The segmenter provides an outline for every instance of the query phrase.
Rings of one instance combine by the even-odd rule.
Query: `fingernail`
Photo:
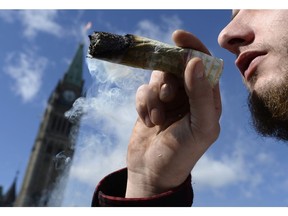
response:
[[[161,87],[160,95],[160,99],[163,101],[165,101],[169,99],[171,95],[171,89],[169,85],[165,84],[164,83]]]
[[[149,117],[150,116],[146,116],[145,119],[145,124],[147,127],[151,127],[153,125]]]
[[[195,66],[195,74],[197,78],[203,78],[204,76],[204,67],[202,61],[198,61]]]
[[[162,112],[158,109],[157,108],[153,108],[150,112],[151,113],[150,115],[152,124],[156,125],[160,125],[164,120],[164,117],[163,112]]]
[[[157,124],[158,117],[159,113],[158,109],[154,108],[150,111],[151,115],[150,113],[151,121],[153,124]]]

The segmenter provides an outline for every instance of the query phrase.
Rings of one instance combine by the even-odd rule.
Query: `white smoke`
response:
[[[129,67],[114,64],[93,59],[87,59],[87,64],[93,80],[93,84],[88,91],[85,98],[80,98],[74,103],[73,108],[66,114],[71,118],[75,115],[79,114],[80,109],[83,113],[81,120],[81,127],[76,149],[76,153],[73,159],[73,163],[71,167],[67,192],[72,193],[64,204],[65,206],[78,205],[90,205],[91,199],[97,182],[106,175],[111,172],[126,166],[125,163],[127,147],[132,129],[136,119],[137,115],[135,108],[135,94],[138,87],[149,79],[150,73],[151,72],[139,69],[133,69]],[[70,187],[75,188],[77,184],[87,185],[87,193],[79,194],[75,197],[75,190],[68,189]],[[79,200],[87,202],[79,204]]]

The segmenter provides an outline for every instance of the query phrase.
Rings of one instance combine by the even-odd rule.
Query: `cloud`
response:
[[[144,36],[153,39],[159,40],[170,44],[173,43],[171,37],[174,30],[182,27],[182,21],[180,20],[178,16],[174,15],[175,16],[166,17],[168,16],[162,16],[160,22],[161,24],[153,22],[147,19],[148,20],[143,20],[139,22],[137,28],[138,28],[135,32],[136,35]]]
[[[44,32],[56,36],[60,37],[62,32],[61,30],[61,26],[56,22],[56,17],[57,19],[58,12],[54,10],[23,10],[25,11],[20,11],[20,17],[22,21],[22,23],[25,29],[24,31],[24,35],[30,38],[30,37],[34,37],[39,32]]]
[[[11,23],[14,21],[16,12],[13,10],[0,10],[0,18],[6,22]]]
[[[195,167],[192,172],[193,178],[193,182],[198,190],[210,190],[227,189],[232,187],[236,185],[241,185],[245,184],[245,187],[251,189],[250,191],[252,194],[252,189],[258,186],[262,183],[263,179],[263,174],[260,169],[258,171],[259,164],[254,164],[254,166],[250,166],[247,161],[252,161],[247,155],[239,153],[236,147],[233,153],[223,152],[220,159],[215,159],[213,155],[206,154],[200,159]],[[245,190],[246,195],[249,196]],[[255,156],[257,157],[257,153]]]
[[[12,23],[16,21],[19,21],[22,25],[24,29],[23,32],[24,36],[30,39],[33,39],[40,32],[53,35],[58,37],[62,37],[63,31],[61,27],[57,22],[58,15],[58,11],[56,10],[8,10],[6,11],[1,11],[0,14],[0,18],[7,22]]]
[[[4,67],[4,71],[12,78],[13,82],[12,89],[16,95],[18,95],[22,98],[23,102],[28,102],[34,99],[41,87],[42,81],[42,76],[48,62],[46,58],[39,56],[37,56],[31,52],[22,52],[18,53],[13,53],[9,54],[6,60],[6,64]]]
[[[48,62],[48,60],[44,57],[38,56],[34,49],[28,51],[18,52],[14,52],[7,55],[6,64],[4,67],[7,74],[12,78],[14,82],[12,86],[12,90],[16,93],[15,94],[20,96],[24,102],[32,101],[37,94],[41,87],[42,81],[42,76]],[[26,38],[31,39],[37,36],[40,32],[60,37],[62,32],[61,27],[56,20],[58,16],[58,10],[2,10],[0,13],[0,19],[1,19],[8,23],[20,22],[23,27],[23,34]],[[36,47],[34,44],[34,48]]]
[[[230,134],[229,138],[221,139],[216,142],[222,142],[213,145],[221,145],[209,151],[199,160],[192,172],[192,181],[195,192],[197,191],[198,196],[202,194],[209,193],[209,199],[216,199],[221,197],[224,201],[230,202],[231,194],[237,194],[238,200],[245,200],[249,199],[258,200],[266,200],[262,193],[275,194],[287,189],[285,188],[285,180],[287,184],[287,174],[282,170],[285,170],[285,164],[282,164],[275,155],[277,151],[270,150],[271,145],[276,145],[273,140],[264,140],[256,137],[255,134],[249,134],[240,126],[229,129],[230,128],[225,128],[225,133]],[[267,184],[267,178],[269,182],[273,182],[273,184]],[[203,197],[203,203],[205,200],[205,194]]]
[[[243,171],[243,166],[240,160],[223,161],[214,159],[210,156],[204,155],[199,161],[197,165],[193,170],[192,172],[193,178],[193,183],[195,183],[198,188],[207,188],[213,189],[226,187],[236,183],[238,181],[244,180],[243,179],[243,175],[241,180],[238,175],[239,171]]]

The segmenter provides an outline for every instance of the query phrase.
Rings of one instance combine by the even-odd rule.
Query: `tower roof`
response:
[[[83,71],[83,51],[84,45],[82,42],[79,46],[77,51],[66,73],[65,73],[63,81],[77,86],[81,87],[83,83],[82,75]]]
[[[4,206],[6,207],[13,206],[14,203],[16,199],[16,187],[18,172],[17,170],[16,177],[15,176],[14,180],[12,184],[6,193],[2,198],[1,203],[0,201],[0,206]]]
[[[15,179],[10,187],[6,193],[4,199],[6,204],[9,205],[13,204],[16,199],[16,177]]]

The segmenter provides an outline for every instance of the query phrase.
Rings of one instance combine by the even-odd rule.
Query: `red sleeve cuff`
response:
[[[100,181],[95,190],[92,201],[92,207],[191,207],[193,200],[193,191],[191,183],[191,175],[189,175],[185,181],[179,186],[166,192],[151,197],[145,198],[125,198],[126,187],[127,181],[127,167],[110,174]]]

